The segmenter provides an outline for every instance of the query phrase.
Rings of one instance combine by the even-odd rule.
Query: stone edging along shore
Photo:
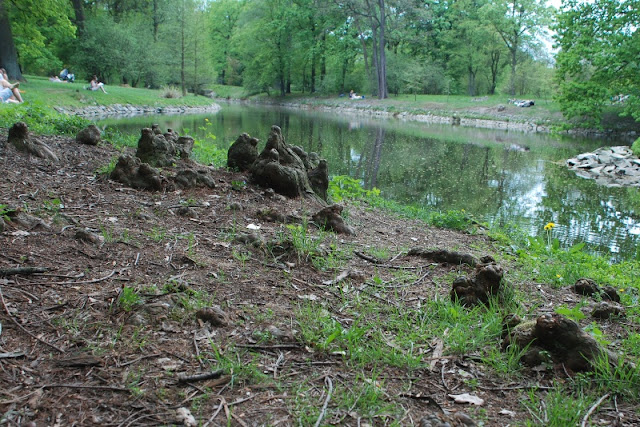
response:
[[[540,124],[511,117],[506,120],[498,117],[494,118],[475,118],[465,117],[453,112],[449,114],[443,113],[428,112],[417,114],[404,111],[388,111],[372,108],[369,104],[363,103],[354,106],[309,104],[302,102],[267,100],[219,99],[220,102],[268,105],[297,110],[316,111],[328,112],[358,116],[364,116],[439,124],[444,124],[491,129],[513,130],[528,133],[546,133],[557,132],[561,134],[594,138],[603,138],[616,137],[628,141],[629,145],[638,137],[638,133],[634,131],[603,130],[578,128],[562,131],[555,130],[552,123]]]
[[[417,114],[407,112],[387,111],[371,108],[366,104],[351,107],[338,105],[320,105],[295,102],[263,101],[221,98],[215,100],[225,103],[268,105],[297,110],[318,111],[361,116],[439,124],[445,124],[490,129],[513,130],[528,133],[549,133],[553,131],[552,126],[528,121],[462,117],[454,113],[450,114],[425,113]],[[165,106],[161,107],[139,106],[116,104],[104,106],[90,106],[78,109],[59,107],[54,107],[59,113],[75,115],[87,118],[102,118],[118,116],[131,116],[149,114],[185,114],[214,113],[219,111],[221,107],[218,103],[202,106]],[[637,132],[633,131],[626,132],[602,131],[591,129],[575,129],[561,132],[570,135],[575,135],[591,137],[608,137],[615,136],[627,141],[631,144],[638,136]]]
[[[187,114],[210,113],[218,112],[221,108],[219,104],[213,103],[209,105],[199,106],[164,106],[160,107],[144,106],[139,106],[116,104],[104,106],[90,106],[78,109],[59,107],[54,107],[56,111],[63,114],[74,115],[90,119],[97,118],[116,117],[124,117],[149,114]]]

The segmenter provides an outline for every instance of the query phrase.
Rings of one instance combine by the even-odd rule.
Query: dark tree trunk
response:
[[[186,45],[185,36],[185,18],[186,8],[184,0],[183,1],[182,5],[181,18],[181,65],[180,70],[182,95],[186,96],[187,92],[186,88],[185,75],[185,43]]]
[[[378,99],[384,99],[388,98],[388,93],[386,71],[386,55],[385,48],[386,44],[385,39],[386,21],[385,0],[378,0],[378,4],[380,9],[379,36],[378,45],[379,52],[378,59],[379,60],[378,67],[378,78],[379,84]]]
[[[75,14],[74,24],[76,25],[79,35],[83,33],[84,31],[85,18],[83,0],[72,0],[72,2]]]
[[[5,7],[4,0],[0,0],[0,65],[6,69],[8,76],[10,80],[23,80],[22,74],[18,64],[18,60],[17,51],[15,47],[14,40],[12,35],[10,23],[8,15],[8,11]]]
[[[468,95],[471,96],[475,96],[476,94],[476,77],[477,71],[474,70],[472,66],[468,66]]]
[[[489,94],[494,95],[497,84],[498,72],[499,72],[500,56],[501,56],[500,51],[496,50],[491,52],[490,61],[491,59],[490,66],[490,70],[491,74],[490,77],[490,81]]]
[[[159,10],[158,0],[153,0],[153,32],[154,42],[158,42],[158,32],[160,23]],[[80,0],[73,0],[76,1],[82,1]]]
[[[310,91],[311,93],[315,93],[315,89],[316,69],[316,56],[315,49],[312,54],[311,63],[311,74]]]
[[[321,72],[320,81],[323,82],[326,76],[326,60],[325,51],[326,35],[327,34],[323,33],[321,41],[322,41],[321,48]]]

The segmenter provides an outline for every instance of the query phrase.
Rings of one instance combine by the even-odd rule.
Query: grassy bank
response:
[[[48,78],[37,76],[27,76],[27,81],[21,84],[21,89],[27,105],[47,107],[63,107],[73,109],[99,105],[125,104],[156,107],[171,106],[196,106],[209,105],[217,99],[224,100],[240,100],[248,102],[275,104],[300,105],[322,108],[352,108],[369,111],[380,111],[392,114],[429,115],[521,123],[528,123],[550,127],[556,129],[571,127],[580,127],[580,120],[569,123],[565,120],[557,103],[551,99],[538,99],[523,96],[518,98],[535,100],[535,106],[526,108],[518,107],[510,103],[508,95],[499,94],[490,96],[473,97],[460,95],[425,95],[391,94],[388,99],[380,100],[366,95],[365,99],[352,100],[343,94],[336,94],[325,96],[296,93],[290,94],[283,98],[264,94],[248,95],[242,87],[210,85],[214,99],[208,97],[189,94],[182,97],[178,88],[149,89],[110,85],[105,86],[108,94],[87,90],[88,82],[62,83],[51,82]],[[605,108],[603,127],[624,131],[638,129],[638,124],[627,118],[619,117],[620,106],[611,105]],[[167,98],[167,93],[174,93],[179,97]]]

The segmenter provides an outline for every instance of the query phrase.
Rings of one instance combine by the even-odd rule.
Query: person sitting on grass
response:
[[[14,95],[13,91],[8,87],[6,87],[0,90],[0,103],[19,103],[22,101],[17,100]]]
[[[59,80],[60,79],[63,81],[74,82],[75,78],[75,75],[69,72],[67,68],[65,68],[60,72],[59,76]]]
[[[106,94],[107,94],[106,90],[104,88],[104,83],[98,81],[98,79],[96,75],[94,75],[91,80],[89,89],[93,91],[100,90],[101,90]]]
[[[351,90],[349,96],[350,99],[362,99],[365,97],[357,95],[353,90]]]
[[[0,90],[4,92],[2,98],[2,102],[9,102],[22,103],[23,101],[19,89],[20,82],[12,84],[9,82],[6,70],[4,68],[0,68]],[[12,94],[7,98],[5,99],[7,93],[3,91],[10,91],[8,92]]]

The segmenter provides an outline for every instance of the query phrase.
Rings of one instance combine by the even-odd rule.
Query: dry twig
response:
[[[331,380],[329,376],[325,377],[325,382],[329,388],[326,399],[325,400],[321,410],[318,418],[315,424],[315,427],[319,427],[324,416],[325,415],[328,404],[332,396],[333,389],[333,385]]]
[[[11,314],[5,302],[4,297],[2,293],[1,286],[0,288],[0,300],[7,314],[14,324],[20,328],[24,332],[28,335],[40,342],[52,348],[61,353],[65,351],[52,344],[47,342],[36,336],[23,327]]]
[[[588,419],[591,415],[603,401],[609,397],[611,395],[608,393],[603,396],[596,402],[591,407],[586,414],[583,419],[581,425],[581,427],[586,427]]]

